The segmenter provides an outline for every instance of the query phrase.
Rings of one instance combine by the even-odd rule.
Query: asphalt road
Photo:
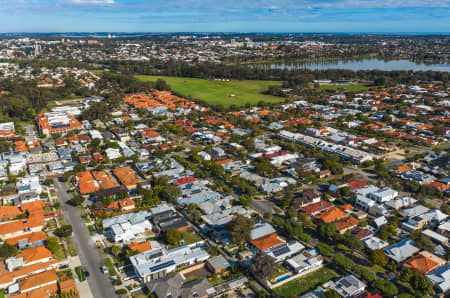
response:
[[[61,208],[67,223],[72,225],[73,229],[73,241],[77,250],[82,266],[90,273],[87,278],[92,294],[95,298],[108,298],[117,297],[112,284],[109,280],[107,275],[103,274],[100,269],[103,265],[103,260],[100,255],[99,252],[91,238],[88,230],[81,217],[80,210],[68,203],[72,195],[66,191],[68,191],[67,185],[63,182],[58,181],[58,179],[54,179],[56,194],[61,204]]]

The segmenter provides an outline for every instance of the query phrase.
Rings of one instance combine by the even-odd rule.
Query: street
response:
[[[103,265],[103,260],[99,253],[99,252],[91,238],[88,230],[81,217],[80,211],[68,202],[71,198],[71,194],[67,192],[68,188],[64,182],[60,182],[58,179],[54,179],[56,194],[61,204],[61,208],[67,223],[72,225],[73,229],[73,241],[80,258],[81,263],[85,269],[89,272],[89,276],[87,278],[92,294],[95,298],[99,297],[103,297],[107,298],[116,297],[112,283],[108,279],[108,275],[103,274],[100,269]]]

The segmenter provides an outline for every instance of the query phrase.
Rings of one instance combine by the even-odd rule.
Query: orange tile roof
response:
[[[91,173],[87,171],[83,172],[80,172],[76,174],[78,179],[78,184],[79,190],[81,194],[87,194],[91,193],[100,189],[99,185],[98,185],[97,181],[95,181]]]
[[[135,203],[132,199],[128,198],[126,198],[119,201],[119,203],[120,207],[123,208],[127,208],[131,206],[134,208],[135,207]]]
[[[29,152],[28,151],[28,149],[23,141],[16,141],[15,143],[14,141],[15,151]]]
[[[302,208],[301,209],[302,212],[310,216],[311,216],[317,213],[325,211],[333,207],[333,204],[327,201],[323,200],[319,201],[321,202],[314,203],[309,205]]]
[[[127,187],[133,187],[137,185],[138,183],[143,181],[142,179],[137,177],[135,172],[133,171],[131,167],[127,166],[122,168],[117,168],[113,170],[114,175],[119,179],[121,183]]]
[[[426,251],[422,251],[422,252],[413,257],[406,262],[404,263],[404,267],[413,269],[415,271],[421,274],[426,274],[436,269],[441,266],[446,264],[446,261],[440,258],[433,254]]]
[[[49,270],[44,272],[33,275],[19,280],[19,285],[20,291],[23,291],[37,287],[40,285],[46,284],[51,282],[55,282],[56,285],[57,279],[56,271],[54,270]]]
[[[133,242],[128,245],[128,246],[131,251],[137,251],[140,253],[147,251],[152,249],[150,241],[140,242],[142,243]]]
[[[47,239],[47,235],[43,232],[41,231],[37,231],[39,232],[34,232],[22,235],[16,237],[10,238],[6,240],[7,244],[12,245],[12,246],[17,245],[19,240],[26,239],[28,239],[28,243],[32,243],[40,241]]]
[[[351,217],[341,219],[335,222],[336,230],[339,232],[348,229],[357,225],[358,225],[359,222],[360,221],[352,216],[349,216]]]
[[[27,292],[12,296],[12,297],[17,298],[34,298],[51,297],[56,295],[58,291],[57,283],[53,283]]]
[[[228,163],[233,161],[230,159],[226,159],[224,160],[216,161],[215,163],[219,165],[223,165]]]
[[[103,171],[97,171],[99,172],[94,172],[92,173],[95,178],[97,181],[101,189],[108,189],[118,187],[119,185],[115,183],[107,173]]]
[[[433,182],[425,185],[433,188],[439,191],[443,191],[447,190],[448,186],[446,184],[439,182]]]
[[[412,169],[409,165],[405,164],[407,165],[402,165],[398,166],[396,170],[395,171],[396,175],[397,174],[409,171]]]
[[[316,218],[321,220],[326,223],[334,222],[335,221],[344,218],[346,215],[346,213],[340,209],[336,207],[333,208],[328,210],[316,216]]]
[[[351,188],[351,190],[353,190],[367,186],[367,183],[363,181],[359,180],[350,180],[345,183],[348,184]]]
[[[276,233],[273,233],[251,241],[251,244],[257,248],[258,250],[263,251],[282,244],[285,243],[279,237]]]
[[[0,238],[6,239],[12,237],[8,237],[8,234],[15,233],[23,231],[27,229],[31,229],[39,227],[42,227],[44,224],[44,217],[40,215],[33,215],[26,219],[21,219],[1,224],[0,225]]]
[[[22,211],[16,206],[1,206],[0,209],[0,221],[6,221],[11,220],[22,214]]]
[[[75,282],[74,279],[70,279],[63,281],[59,281],[59,286],[61,293],[64,293],[69,292],[75,290],[76,290]]]
[[[44,259],[51,258],[52,254],[46,247],[42,245],[43,246],[39,246],[27,248],[22,250],[22,252],[16,255],[16,258],[23,258],[25,263],[25,264],[35,262]]]
[[[8,272],[4,274],[0,275],[0,284],[5,284],[14,282],[15,279],[21,278],[30,274],[34,272],[40,271],[50,267],[58,263],[58,261],[56,260],[51,260],[51,261],[43,263],[38,263],[26,266],[23,266],[12,272]]]
[[[20,207],[23,211],[28,213],[30,216],[35,215],[43,215],[44,213],[44,202],[41,200],[37,200],[35,201],[29,202],[21,204],[21,207]]]
[[[69,127],[63,126],[53,126],[48,123],[48,119],[46,115],[45,114],[41,114],[37,116],[36,115],[36,120],[37,124],[41,129],[42,130],[47,130],[51,132],[56,132],[65,131],[68,129],[78,129],[82,127],[81,123],[72,115],[68,115],[69,121]]]

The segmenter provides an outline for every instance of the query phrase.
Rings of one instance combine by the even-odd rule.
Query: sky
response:
[[[0,0],[0,32],[211,32],[428,32],[450,32],[450,0],[271,0]]]

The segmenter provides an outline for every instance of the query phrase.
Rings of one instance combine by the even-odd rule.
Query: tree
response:
[[[171,229],[167,231],[165,235],[165,238],[168,243],[172,245],[179,243],[182,238],[181,235],[180,231],[179,231],[176,229]]]
[[[298,213],[295,209],[291,208],[286,211],[286,216],[290,219],[295,219],[293,218],[297,217]]]
[[[241,244],[245,242],[250,241],[250,235],[251,229],[253,225],[254,224],[252,220],[247,218],[242,215],[239,214],[228,225],[228,231],[230,235],[231,241],[233,243],[237,244]]]
[[[320,253],[321,254],[325,256],[330,257],[334,254],[334,249],[330,246],[324,243],[319,243],[316,247],[317,249]]]
[[[254,164],[255,168],[255,172],[260,175],[263,176],[267,177],[272,178],[276,177],[278,175],[278,171],[271,163],[269,159],[265,158],[264,158]]]
[[[318,229],[319,233],[318,233],[321,238],[327,240],[331,240],[337,233],[335,225],[332,223],[325,223],[321,222],[319,225]]]
[[[349,269],[353,267],[355,265],[353,261],[350,259],[346,257],[341,254],[336,254],[333,258],[333,262],[344,269],[348,270]]]
[[[411,277],[410,282],[410,284],[414,290],[418,291],[419,292],[424,295],[428,294],[428,293],[432,292],[433,288],[433,284],[428,278],[423,275],[419,274],[415,274]]]
[[[78,206],[82,205],[85,200],[85,198],[83,196],[75,194],[73,194],[73,196],[71,200],[70,201],[73,205]]]
[[[414,243],[417,247],[430,252],[434,252],[435,246],[435,245],[430,238],[422,234],[420,234],[417,239]]]
[[[122,249],[122,247],[118,245],[112,245],[111,248],[111,252],[114,256],[118,256]]]
[[[252,198],[250,196],[246,196],[244,195],[239,197],[239,200],[242,205],[246,207],[250,206],[252,202]]]
[[[160,198],[163,200],[165,200],[172,203],[175,202],[178,197],[180,197],[181,193],[181,191],[179,187],[175,185],[166,185],[159,194]]]
[[[372,250],[369,255],[369,259],[372,263],[383,267],[387,265],[388,261],[388,259],[382,250]]]
[[[324,297],[329,298],[339,298],[341,297],[337,291],[333,289],[329,289],[329,290],[325,292]]]
[[[59,228],[56,229],[55,234],[60,237],[68,237],[72,235],[72,230],[73,230],[71,225],[64,225]]]
[[[353,269],[354,271],[359,274],[360,277],[367,282],[371,283],[372,282],[376,279],[376,274],[370,270],[365,267],[360,265],[357,265],[353,267]]]
[[[259,251],[258,251],[254,257],[253,256],[252,262],[250,265],[250,269],[253,274],[259,278],[263,280],[268,279],[272,274],[274,268],[276,264],[275,263],[274,259],[263,252]]]
[[[77,163],[74,167],[74,172],[77,172],[75,173],[86,171],[86,166],[80,163]]]
[[[47,241],[46,246],[53,254],[56,254],[61,248],[60,244],[58,243],[58,239],[55,237],[50,237],[46,239],[48,240]]]
[[[16,254],[18,250],[15,246],[12,246],[8,244],[5,242],[4,244],[0,246],[0,258],[4,258],[5,259],[13,256],[16,255]]]
[[[378,290],[382,292],[383,296],[390,297],[392,297],[398,294],[398,290],[396,286],[391,282],[383,279],[377,279],[375,282],[375,286]]]

